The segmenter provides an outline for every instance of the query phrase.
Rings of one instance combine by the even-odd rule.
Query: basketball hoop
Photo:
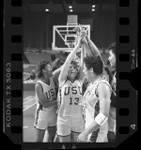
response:
[[[74,46],[74,44],[72,43],[70,43],[68,44],[69,48],[73,48]]]
[[[60,51],[71,51],[75,46],[78,40],[78,37],[80,33],[78,30],[80,29],[75,25],[56,25],[54,26],[53,27],[53,35],[52,50],[57,51],[55,50]],[[83,29],[84,28],[87,32],[89,38],[90,36],[90,25],[81,25]],[[62,41],[63,42],[58,42],[58,41]]]

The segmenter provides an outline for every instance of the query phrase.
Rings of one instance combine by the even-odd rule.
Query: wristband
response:
[[[100,112],[95,118],[96,123],[101,126],[103,126],[108,119],[108,117],[107,117],[103,114]]]

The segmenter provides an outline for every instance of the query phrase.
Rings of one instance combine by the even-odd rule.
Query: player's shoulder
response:
[[[36,82],[37,87],[41,88],[40,87],[43,89],[45,88],[45,89],[49,87],[49,85],[40,80]]]
[[[97,88],[102,88],[103,90],[108,88],[109,89],[110,88],[111,90],[111,87],[109,81],[107,81],[107,80],[103,78],[97,82],[96,85]]]
[[[40,80],[38,80],[37,79],[36,84],[44,84],[44,82]]]
[[[35,87],[35,91],[38,92],[36,91],[41,91],[42,90],[43,92],[43,86],[40,82],[36,82]]]
[[[102,78],[96,83],[99,84],[105,84],[110,85],[109,81],[107,80],[108,79],[102,76]]]
[[[97,87],[97,91],[99,91],[99,93],[104,93],[107,92],[105,93],[109,92],[108,93],[112,91],[111,88],[110,84],[106,81],[104,81],[100,83]]]
[[[42,81],[41,80],[37,80],[35,84],[35,87],[41,86],[42,85]]]

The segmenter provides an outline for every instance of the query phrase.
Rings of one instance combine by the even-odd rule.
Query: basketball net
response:
[[[68,47],[70,48],[74,48],[74,43],[70,42],[72,43],[68,43]]]

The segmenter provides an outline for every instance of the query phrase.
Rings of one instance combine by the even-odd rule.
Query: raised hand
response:
[[[82,27],[81,34],[82,39],[83,38],[87,36],[87,33],[85,29],[83,28]]]

